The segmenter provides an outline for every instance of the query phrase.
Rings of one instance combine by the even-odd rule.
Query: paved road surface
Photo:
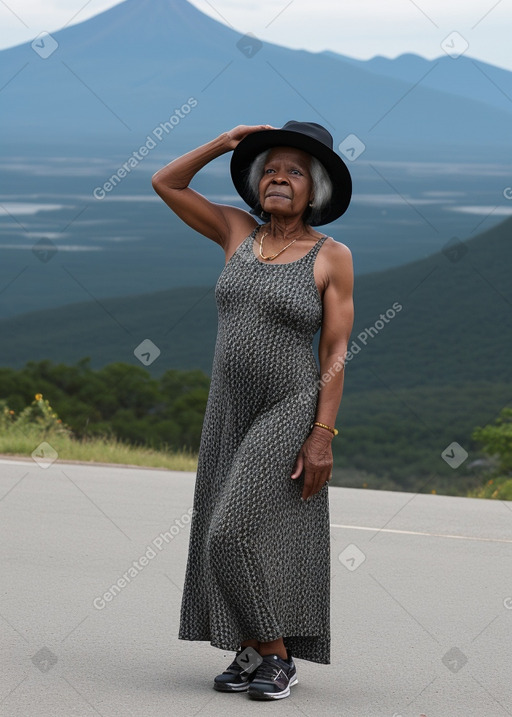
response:
[[[32,461],[0,460],[0,497],[1,565],[0,636],[4,653],[0,683],[0,714],[10,717],[172,717],[266,714],[271,711],[296,717],[512,717],[511,647],[512,643],[512,503],[495,501],[330,487],[332,531],[332,664],[325,666],[297,659],[299,681],[288,698],[275,703],[254,702],[244,694],[221,694],[212,689],[212,677],[223,670],[234,656],[205,642],[180,641],[176,636],[189,533],[189,513],[193,499],[194,474],[146,469],[55,463],[44,469]]]

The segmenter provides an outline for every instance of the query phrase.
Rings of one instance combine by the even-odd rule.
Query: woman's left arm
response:
[[[335,260],[329,262],[330,268],[329,280],[323,295],[323,316],[319,347],[320,375],[320,383],[315,421],[334,427],[343,391],[345,358],[354,320],[353,289],[354,282],[352,256],[350,250],[343,243],[335,247],[337,254]],[[298,454],[291,477],[296,480],[304,471],[304,481],[302,495],[304,500],[319,492],[331,475],[333,462],[331,443],[334,434],[322,427],[314,426]]]
[[[349,249],[343,243],[336,246],[337,258],[330,264],[331,268],[328,283],[323,296],[323,318],[319,345],[320,377],[321,381],[315,421],[334,427],[343,392],[344,378],[344,365],[348,344],[354,321],[353,288],[354,283],[352,255]]]

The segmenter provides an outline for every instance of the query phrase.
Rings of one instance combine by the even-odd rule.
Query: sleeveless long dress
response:
[[[178,639],[204,641],[224,650],[238,650],[243,640],[271,641],[280,637],[296,658],[330,665],[330,538],[328,484],[307,501],[302,501],[303,477],[290,478],[298,452],[311,431],[315,419],[320,375],[311,343],[322,322],[322,302],[313,275],[314,260],[327,236],[322,237],[304,257],[286,264],[264,264],[252,250],[257,227],[242,242],[222,270],[214,289],[219,319],[209,394],[202,427]]]

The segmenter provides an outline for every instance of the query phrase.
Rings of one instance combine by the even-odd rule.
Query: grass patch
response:
[[[25,457],[30,458],[33,451],[43,441],[47,441],[58,454],[58,460],[64,461],[69,460],[96,463],[114,463],[135,465],[143,467],[156,467],[179,471],[197,471],[197,453],[185,450],[176,451],[166,450],[156,450],[131,445],[114,438],[107,438],[97,437],[78,440],[66,435],[45,435],[36,429],[26,429],[22,432],[11,430],[6,434],[0,435],[0,454]]]

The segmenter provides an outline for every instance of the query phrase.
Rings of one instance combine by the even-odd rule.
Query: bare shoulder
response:
[[[323,245],[325,248],[325,254],[328,254],[330,259],[334,259],[339,262],[343,262],[352,261],[352,254],[348,246],[347,246],[341,242],[334,240],[332,237],[328,236]]]
[[[337,283],[341,282],[346,285],[353,283],[353,263],[351,250],[344,244],[333,239],[329,235],[322,245],[322,251],[319,252],[317,261],[319,273],[319,278],[325,289],[329,283]]]
[[[229,233],[223,245],[227,263],[238,247],[243,241],[259,224],[253,216],[249,212],[231,207],[236,210],[230,214]]]

